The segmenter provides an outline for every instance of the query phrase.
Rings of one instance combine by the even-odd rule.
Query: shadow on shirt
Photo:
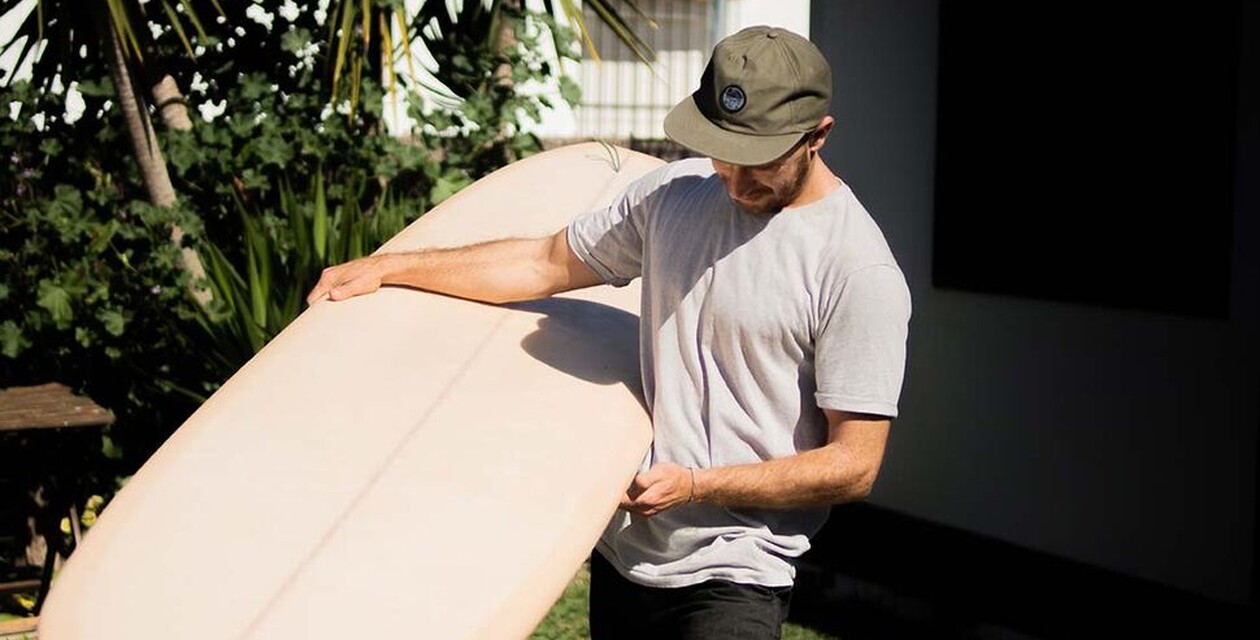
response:
[[[639,318],[631,313],[602,303],[568,298],[553,297],[537,300],[504,304],[506,308],[541,314],[537,329],[522,340],[522,348],[538,360],[564,373],[600,385],[624,384],[646,409],[642,388],[639,353]]]

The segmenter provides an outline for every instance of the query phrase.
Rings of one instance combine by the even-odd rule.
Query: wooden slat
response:
[[[0,594],[5,594],[29,592],[37,591],[41,587],[41,582],[35,579],[0,583]]]
[[[0,638],[6,638],[10,636],[22,637],[23,633],[32,638],[37,628],[38,617],[28,617],[22,618],[0,621]]]
[[[14,387],[0,391],[0,431],[39,428],[102,426],[110,424],[114,421],[114,415],[88,398],[73,394],[69,388],[59,383],[50,383],[41,385],[24,387]]]

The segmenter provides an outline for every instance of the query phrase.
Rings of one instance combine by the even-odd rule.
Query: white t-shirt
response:
[[[820,200],[770,216],[749,215],[732,202],[709,160],[696,158],[670,163],[635,182],[609,207],[580,216],[567,229],[570,246],[605,282],[619,287],[641,276],[640,350],[645,398],[653,419],[654,440],[641,469],[663,461],[690,467],[721,467],[790,456],[825,444],[828,428],[823,408],[895,417],[902,383],[911,303],[908,288],[880,229],[845,184]],[[684,586],[715,578],[771,586],[791,585],[796,574],[790,560],[803,554],[830,511],[826,508],[792,510],[734,509],[693,502],[647,518],[617,510],[597,548],[625,577],[642,584],[667,587]]]

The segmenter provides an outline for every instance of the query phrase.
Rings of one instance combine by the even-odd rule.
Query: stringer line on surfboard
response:
[[[335,521],[331,523],[318,543],[314,545],[304,559],[296,565],[291,573],[264,604],[239,636],[237,640],[247,640],[272,610],[274,604],[280,600],[341,529],[347,518],[380,481],[415,435],[428,421],[430,416],[442,406],[441,399],[447,396],[449,391],[465,379],[468,371],[474,364],[509,316],[505,314],[495,321],[492,330],[488,332],[469,357],[446,383],[437,396],[437,400],[430,405],[411,428],[398,441],[360,491],[348,502]]]
[[[391,468],[401,453],[428,421],[429,417],[440,408],[449,391],[464,380],[469,370],[509,317],[505,314],[496,320],[492,328],[438,394],[436,399],[425,411],[412,428],[400,438],[375,472],[349,502],[317,542],[264,604],[237,638],[241,640],[247,640],[254,634],[273,608],[284,596],[336,536],[352,513]],[[598,141],[608,153],[613,172],[610,185],[588,201],[583,210],[589,211],[602,201],[608,200],[609,191],[614,189],[620,191],[625,185],[617,185],[615,178],[622,170],[621,158],[617,148],[602,141]],[[326,300],[318,304],[329,304]],[[427,292],[428,295],[442,295]]]

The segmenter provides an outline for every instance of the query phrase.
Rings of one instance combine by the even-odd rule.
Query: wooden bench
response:
[[[34,640],[36,637],[38,618],[34,617],[23,618],[0,621],[0,640],[24,640],[28,638]]]
[[[114,422],[114,415],[88,398],[74,394],[67,386],[56,383],[17,387],[0,390],[0,435],[13,435],[58,434],[58,430],[92,428],[102,428]],[[40,470],[43,486],[43,506],[37,516],[39,533],[45,538],[47,549],[40,579],[0,583],[0,594],[37,591],[35,610],[36,616],[49,590],[57,560],[68,556],[80,539],[79,518],[79,503],[87,497],[82,495],[76,480],[76,468],[60,468],[55,463],[49,468]],[[0,622],[0,639],[34,632],[36,617]],[[67,516],[70,520],[73,544],[66,547],[60,527],[61,518]]]

